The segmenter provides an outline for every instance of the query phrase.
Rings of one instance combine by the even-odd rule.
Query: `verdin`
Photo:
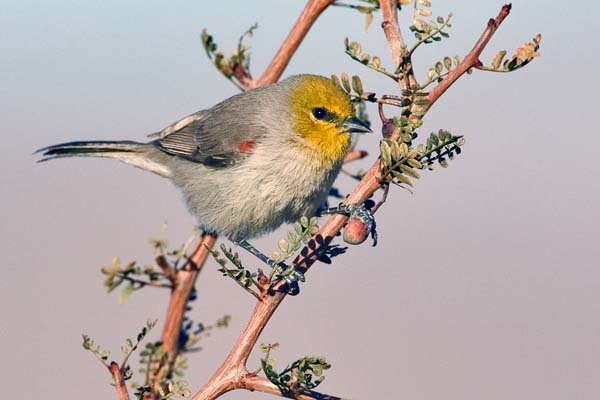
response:
[[[350,146],[350,134],[356,132],[370,132],[369,127],[355,117],[355,108],[348,95],[331,79],[314,75],[296,75],[275,84],[258,88],[229,98],[209,109],[197,112],[178,121],[155,134],[157,138],[147,143],[128,141],[78,141],[54,145],[39,150],[45,157],[41,161],[64,157],[85,156],[114,158],[170,179],[182,191],[190,212],[198,218],[199,225],[205,232],[224,235],[238,243],[276,229],[283,223],[296,221],[302,216],[313,216],[324,200],[339,171]]]

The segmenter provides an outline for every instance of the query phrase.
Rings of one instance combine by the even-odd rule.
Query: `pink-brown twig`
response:
[[[511,9],[511,4],[504,4],[496,18],[489,19],[487,26],[477,42],[467,56],[460,62],[458,66],[449,73],[447,77],[443,80],[429,92],[428,98],[429,102],[427,108],[431,107],[452,84],[471,68],[481,65],[479,57],[486,46],[500,25],[509,14]]]
[[[125,382],[124,377],[123,371],[120,367],[116,362],[111,362],[108,368],[111,375],[115,384],[117,395],[119,400],[129,400],[129,396]]]
[[[394,63],[395,67],[408,64],[412,64],[410,55],[404,56],[404,50],[406,46],[399,27],[397,13],[398,0],[380,0],[380,5],[383,16],[382,28],[386,37]],[[400,88],[405,89],[415,84],[416,81],[413,70],[411,65],[408,72],[403,80],[399,80]]]
[[[271,62],[262,75],[258,80],[254,82],[252,87],[256,87],[274,83],[279,79],[287,66],[291,58],[310,29],[319,16],[328,6],[332,4],[336,0],[309,0],[295,24]]]

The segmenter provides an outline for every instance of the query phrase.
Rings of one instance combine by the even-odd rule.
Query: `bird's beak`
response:
[[[352,117],[347,119],[338,125],[340,127],[345,131],[349,133],[368,133],[372,132],[368,125],[356,117]]]

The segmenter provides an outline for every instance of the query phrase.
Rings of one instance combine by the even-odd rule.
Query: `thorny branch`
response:
[[[274,294],[264,293],[257,303],[248,323],[228,356],[210,380],[193,396],[192,400],[204,400],[213,399],[229,391],[237,389],[259,390],[277,394],[270,390],[262,378],[258,379],[255,375],[248,372],[246,368],[246,362],[262,331],[279,305],[287,295],[277,290]],[[487,27],[471,51],[456,69],[456,73],[451,74],[428,94],[429,104],[423,107],[425,111],[467,70],[477,65],[479,56],[498,27],[510,12],[510,5],[504,5],[496,18],[490,20]],[[320,230],[292,263],[292,267],[301,272],[306,272],[318,258],[347,221],[349,217],[339,214],[335,214],[327,220]],[[404,43],[398,26],[396,9],[397,1],[389,0],[380,0],[384,22],[382,26],[394,58],[400,62],[411,61],[398,59],[403,51]],[[356,188],[345,200],[344,204],[363,203],[381,187],[381,174],[380,163],[378,160],[364,176]],[[398,135],[398,128],[392,133],[392,137]],[[307,398],[323,398],[317,396]]]

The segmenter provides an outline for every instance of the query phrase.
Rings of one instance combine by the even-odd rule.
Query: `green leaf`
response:
[[[421,162],[413,158],[409,158],[408,160],[407,158],[407,162],[411,167],[421,169],[423,168],[423,166]]]
[[[343,87],[346,91],[347,93],[351,93],[351,87],[349,77],[344,71],[341,76],[341,80]]]
[[[123,304],[127,302],[132,293],[134,288],[133,283],[129,282],[121,292],[118,300],[119,304]]]
[[[352,78],[352,86],[355,92],[360,96],[363,92],[363,86],[359,76],[354,75]]]
[[[414,185],[413,184],[410,178],[407,177],[401,173],[397,171],[392,171],[392,173],[394,177],[399,183],[403,183],[407,185],[412,187]]]
[[[390,145],[387,140],[381,140],[380,144],[380,148],[381,158],[385,166],[389,167],[392,163],[391,154],[391,150]]]
[[[447,57],[444,57],[443,61],[445,68],[449,71],[451,69],[452,65],[452,61],[450,57],[446,56]]]
[[[420,178],[420,174],[414,170],[414,169],[409,166],[405,165],[400,165],[400,170],[404,173],[416,179],[418,179]]]
[[[435,146],[437,146],[439,143],[439,138],[433,131],[430,135],[430,139],[432,144]]]
[[[299,221],[301,225],[303,228],[307,228],[309,225],[309,220],[306,216],[302,216]]]

